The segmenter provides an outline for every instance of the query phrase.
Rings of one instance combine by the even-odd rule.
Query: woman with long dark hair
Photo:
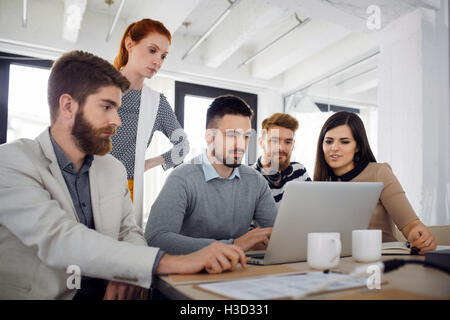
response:
[[[317,146],[314,181],[341,181],[364,182],[383,182],[384,186],[369,225],[369,229],[381,229],[383,234],[383,242],[397,241],[394,235],[394,223],[413,247],[419,248],[422,255],[425,251],[436,249],[436,242],[434,237],[425,225],[419,220],[407,198],[403,189],[388,163],[377,163],[369,144],[363,122],[356,113],[342,111],[333,115],[326,121],[321,130]]]

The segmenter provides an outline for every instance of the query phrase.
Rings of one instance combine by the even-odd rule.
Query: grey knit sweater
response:
[[[218,178],[206,181],[201,162],[201,155],[191,161],[176,168],[168,177],[158,197],[152,206],[149,219],[146,226],[145,237],[149,246],[158,247],[170,254],[187,254],[203,248],[215,241],[219,241],[231,244],[233,240],[248,232],[252,219],[261,227],[273,227],[277,210],[269,188],[263,176],[251,167],[244,165],[239,166],[240,177],[236,176],[233,180]]]

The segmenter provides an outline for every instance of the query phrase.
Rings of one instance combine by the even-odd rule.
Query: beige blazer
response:
[[[75,265],[79,267],[82,275],[125,282],[146,288],[150,288],[152,269],[158,249],[147,247],[142,231],[136,224],[132,205],[127,187],[126,172],[122,164],[111,155],[95,156],[89,171],[92,208],[96,230],[91,230],[79,222],[68,190],[58,165],[47,128],[36,140],[22,139],[0,146],[0,299],[71,299],[75,293],[76,289],[68,289],[67,283],[73,283],[73,272],[66,273],[68,266]]]

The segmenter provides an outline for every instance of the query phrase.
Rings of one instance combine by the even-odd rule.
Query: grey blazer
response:
[[[136,224],[133,208],[127,187],[126,172],[122,164],[111,155],[95,156],[89,171],[92,208],[96,230],[89,229],[79,222],[68,190],[58,164],[49,136],[49,130],[47,129],[34,140],[22,139],[0,146],[0,299],[71,299],[76,291],[67,283],[73,283],[73,271],[66,272],[71,265],[77,265],[82,275],[125,282],[146,288],[150,287],[153,266],[158,249],[147,247],[142,231]]]

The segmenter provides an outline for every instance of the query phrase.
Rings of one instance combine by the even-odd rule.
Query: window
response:
[[[0,144],[12,141],[19,138],[34,138],[42,132],[50,123],[49,110],[47,100],[47,82],[49,74],[49,70],[53,62],[49,60],[44,60],[4,53],[0,53]]]
[[[187,160],[195,157],[203,152],[206,148],[206,142],[204,138],[205,133],[206,115],[207,110],[213,99],[209,98],[187,95],[185,97],[185,110],[189,110],[184,113],[184,129],[189,139],[190,143],[190,150],[186,158]],[[194,110],[196,112],[190,112]]]
[[[206,111],[212,101],[218,96],[227,94],[231,94],[239,97],[246,101],[254,113],[251,123],[253,129],[257,129],[257,95],[253,94],[193,84],[180,82],[175,82],[175,112],[180,123],[186,131],[190,144],[190,152],[186,160],[196,156],[200,154],[206,146],[204,139],[204,134],[206,130]],[[252,164],[256,161],[256,157],[257,139],[256,135],[252,135],[243,163]]]
[[[50,125],[50,121],[49,108],[47,102],[47,82],[50,71],[46,69],[38,68],[34,67],[11,64],[10,69],[9,95],[8,100],[8,118],[7,143],[20,138],[28,138],[32,139],[39,135],[42,131]],[[26,89],[26,94],[23,93]]]

